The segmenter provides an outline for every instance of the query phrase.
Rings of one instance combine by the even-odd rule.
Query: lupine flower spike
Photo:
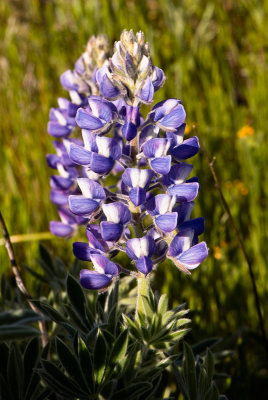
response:
[[[189,275],[209,254],[205,242],[198,243],[198,236],[204,232],[204,218],[190,218],[199,189],[198,177],[190,177],[193,167],[185,162],[199,151],[198,137],[194,137],[184,140],[185,121],[186,113],[181,101],[175,98],[163,100],[148,111],[147,115],[141,115],[141,106],[153,104],[155,92],[166,82],[164,72],[153,64],[148,43],[145,42],[144,33],[124,30],[114,46],[114,54],[95,69],[92,75],[87,71],[92,71],[92,66],[87,70],[85,53],[73,72],[67,71],[61,79],[64,87],[75,93],[76,105],[81,102],[74,116],[75,106],[70,106],[68,102],[62,102],[58,109],[52,109],[48,132],[54,136],[68,138],[74,126],[81,128],[81,141],[65,139],[64,160],[49,155],[48,162],[50,166],[64,172],[61,176],[51,178],[52,192],[57,204],[72,214],[73,220],[65,210],[65,219],[72,228],[77,217],[90,221],[86,230],[88,242],[76,242],[73,246],[75,256],[82,260],[91,262],[94,270],[82,270],[80,274],[81,285],[87,289],[104,290],[123,271],[145,278],[161,262],[168,258],[182,271]],[[137,272],[119,266],[110,259],[120,251],[125,252],[131,263],[135,265]],[[107,177],[111,174],[117,175],[118,183],[111,188],[106,186]],[[63,162],[66,158],[66,150],[69,156],[67,164]]]

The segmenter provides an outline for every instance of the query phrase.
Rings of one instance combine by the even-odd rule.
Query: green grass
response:
[[[59,76],[65,70],[72,67],[90,36],[94,34],[106,33],[112,43],[118,39],[123,29],[143,30],[151,47],[154,64],[164,69],[167,77],[166,85],[157,93],[156,101],[168,97],[179,97],[187,110],[187,123],[196,122],[199,133],[211,157],[216,156],[215,168],[235,220],[243,239],[255,272],[264,315],[268,312],[267,294],[268,226],[267,200],[268,196],[267,142],[268,116],[268,1],[246,0],[205,1],[197,0],[149,0],[145,1],[125,0],[56,0],[52,1],[32,0],[0,0],[0,33],[1,39],[0,75],[0,109],[1,121],[0,154],[1,163],[0,176],[1,187],[0,196],[1,209],[12,235],[48,231],[49,220],[57,216],[56,210],[49,202],[49,170],[46,165],[45,154],[52,151],[51,138],[46,132],[49,108],[55,105],[57,97],[65,94],[59,83]],[[248,269],[213,181],[204,155],[200,154],[193,159],[194,171],[200,177],[201,189],[195,208],[195,216],[205,216],[206,230],[204,236],[210,250],[209,258],[188,278],[168,264],[164,264],[157,270],[154,286],[164,292],[168,292],[174,304],[186,300],[195,314],[195,338],[211,335],[226,336],[244,327],[258,331],[258,321]],[[36,269],[37,242],[15,244],[16,255],[20,264],[25,262]],[[56,254],[72,262],[71,241],[65,242],[55,238],[45,243]],[[242,138],[237,137],[237,131],[247,124],[253,127],[254,135]],[[9,265],[3,245],[0,249],[1,269],[7,270]]]

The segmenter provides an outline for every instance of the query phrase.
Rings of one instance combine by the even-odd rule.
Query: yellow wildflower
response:
[[[187,135],[191,132],[192,128],[193,127],[189,124],[186,124],[185,130],[184,134]]]
[[[214,258],[218,260],[222,258],[222,254],[221,249],[219,246],[214,246],[213,250],[214,256]]]
[[[247,125],[243,126],[237,133],[237,137],[239,138],[242,138],[253,135],[254,134],[254,130],[251,126]]]

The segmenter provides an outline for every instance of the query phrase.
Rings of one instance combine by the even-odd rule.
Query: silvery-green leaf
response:
[[[93,364],[94,362],[94,370],[95,380],[99,385],[101,381],[105,370],[107,354],[107,346],[102,334],[100,330],[99,329],[97,338],[94,349]]]
[[[0,330],[0,341],[6,341],[23,339],[28,337],[32,337],[40,335],[40,331],[37,329],[33,327],[25,325],[17,324],[13,324],[15,325],[1,325]]]
[[[68,374],[76,381],[79,386],[81,390],[85,390],[87,393],[87,389],[78,360],[66,345],[61,339],[57,337],[56,340],[56,348],[59,359],[62,365]]]
[[[10,389],[12,395],[12,399],[16,400],[20,400],[22,398],[23,388],[23,382],[24,378],[23,373],[23,362],[21,354],[17,345],[18,344],[12,344],[10,348],[9,355],[9,357],[7,367],[8,385]]]
[[[162,294],[160,298],[158,304],[157,312],[162,316],[167,310],[168,306],[168,298],[167,294]]]
[[[148,320],[151,321],[151,320],[153,316],[153,311],[151,303],[148,298],[147,296],[142,296],[142,302],[144,310],[145,315]]]
[[[117,339],[111,351],[110,360],[110,364],[115,364],[119,362],[125,355],[127,350],[128,340],[128,332],[126,328],[125,330],[121,332],[121,333]]]
[[[197,385],[196,378],[195,361],[193,353],[191,347],[186,343],[185,342],[183,347],[184,351],[184,355],[183,370],[184,377],[189,391],[190,397],[191,400],[197,400]]]
[[[30,399],[31,396],[36,388],[36,387],[40,385],[40,378],[34,369],[37,367],[40,357],[40,340],[37,338],[33,338],[28,344],[25,350],[23,359],[24,371],[24,391],[25,399]]]
[[[76,281],[76,279],[69,274],[67,278],[67,284],[66,282],[68,296],[72,305],[76,311],[81,317],[83,320],[83,322],[86,322],[85,309],[86,305],[86,301],[85,296],[80,284]]]

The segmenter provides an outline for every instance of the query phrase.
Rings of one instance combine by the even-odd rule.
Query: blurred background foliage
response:
[[[73,66],[91,35],[105,33],[112,44],[124,29],[143,30],[150,45],[154,64],[164,69],[167,79],[165,86],[158,92],[155,101],[169,97],[181,98],[187,112],[187,136],[194,134],[192,124],[196,123],[201,138],[211,158],[216,157],[215,168],[233,215],[243,239],[255,272],[264,315],[268,312],[267,294],[268,226],[267,200],[268,194],[267,144],[268,140],[268,0],[261,0],[36,0],[0,0],[0,113],[1,117],[0,154],[0,199],[1,209],[12,235],[47,232],[49,220],[57,218],[57,213],[49,199],[49,169],[46,165],[45,154],[53,151],[51,138],[46,131],[49,108],[56,105],[56,97],[66,95],[59,82],[60,73]],[[251,385],[256,390],[267,376],[267,369],[263,368],[263,352],[248,267],[243,258],[229,220],[214,184],[204,155],[200,152],[193,160],[194,170],[200,179],[201,189],[196,204],[194,217],[204,215],[206,223],[204,238],[210,249],[209,257],[189,278],[167,263],[162,264],[155,274],[151,285],[160,292],[168,293],[173,306],[186,301],[193,314],[194,324],[191,336],[195,340],[211,335],[224,337],[227,346],[237,348],[235,359],[227,360],[229,371],[240,385],[236,385],[233,378],[226,382],[235,399],[243,398],[248,391],[245,380],[254,375]],[[15,250],[19,264],[25,264],[37,269],[38,241],[16,243]],[[53,252],[67,261],[73,262],[72,241],[52,238],[44,242]],[[9,273],[9,264],[4,247],[0,246],[0,269]],[[83,228],[80,237],[85,239]]]

